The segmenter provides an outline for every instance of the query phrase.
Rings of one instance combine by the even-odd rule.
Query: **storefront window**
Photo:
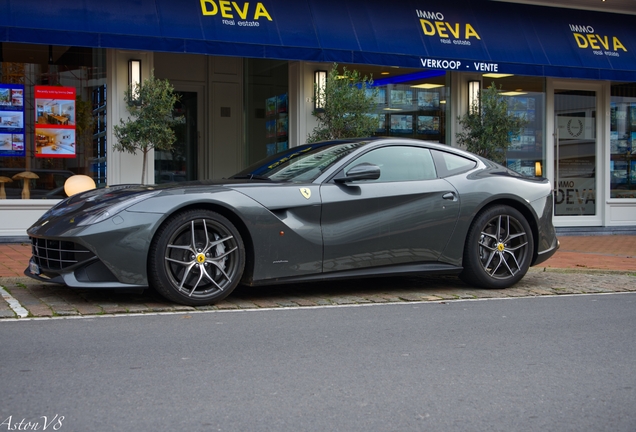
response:
[[[288,62],[265,59],[245,59],[245,81],[246,85],[245,98],[247,157],[247,164],[250,165],[268,156],[285,150],[289,147],[288,88]]]
[[[106,83],[105,50],[87,48],[1,43],[0,51],[0,199],[60,199],[66,197],[63,188],[66,179],[76,173],[91,176],[99,187],[106,184]]]
[[[506,156],[506,165],[513,170],[527,176],[545,176],[545,78],[513,76],[494,77],[486,74],[482,78],[483,86],[489,87],[494,84],[507,101],[509,114],[525,119],[527,123],[518,136],[512,138]]]
[[[441,143],[448,143],[446,125],[447,111],[451,107],[446,103],[449,96],[448,76],[445,71],[381,67],[377,67],[365,65],[347,65],[347,70],[357,70],[363,76],[373,78],[373,87],[378,90],[375,109],[370,115],[377,118],[378,129],[374,132],[376,136],[392,136],[407,137]]]
[[[636,198],[636,83],[612,84],[611,91],[611,117],[610,140],[610,198]]]

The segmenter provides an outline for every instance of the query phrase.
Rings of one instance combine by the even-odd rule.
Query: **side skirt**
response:
[[[389,276],[401,276],[431,274],[459,274],[464,268],[447,264],[435,263],[426,263],[424,264],[416,264],[397,266],[368,268],[324,273],[294,277],[281,278],[253,281],[244,281],[243,284],[250,286],[261,286],[290,283],[353,279]]]

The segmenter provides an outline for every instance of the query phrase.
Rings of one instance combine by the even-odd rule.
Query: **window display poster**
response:
[[[410,90],[391,90],[390,95],[390,100],[391,106],[403,106],[412,104],[413,96],[413,92]]]
[[[531,177],[535,177],[537,175],[536,170],[536,160],[520,159],[508,159],[506,166],[510,169],[516,172],[525,176]]]
[[[417,116],[417,132],[421,134],[439,134],[439,116]]]
[[[376,132],[378,133],[385,132],[386,126],[386,117],[383,113],[382,115],[378,114],[365,114],[370,117],[374,119],[377,123],[377,127]]]
[[[276,136],[277,122],[274,118],[273,120],[270,120],[266,121],[266,136],[267,138],[271,138]]]
[[[288,119],[286,114],[281,114],[277,121],[277,136],[287,136],[288,134]]]
[[[276,114],[277,106],[277,98],[275,95],[274,97],[268,98],[266,101],[266,116],[271,116]]]
[[[367,89],[365,93],[367,97],[373,97],[375,90],[375,96],[374,103],[378,105],[384,105],[386,102],[386,89],[382,88],[376,88],[374,89]]]
[[[284,142],[278,142],[276,145],[276,150],[277,152],[281,152],[286,150],[288,149],[288,145],[287,141],[282,141]]]
[[[610,161],[610,168],[611,176],[610,180],[613,185],[624,184],[628,183],[628,169],[629,161]]]
[[[288,111],[288,98],[287,94],[284,94],[277,96],[277,112],[280,113],[287,113]]]
[[[75,125],[75,109],[76,91],[74,87],[49,86],[35,86],[35,156],[45,158],[76,158]]]
[[[413,115],[407,115],[391,114],[391,132],[396,133],[413,133]]]
[[[418,94],[418,107],[423,110],[438,109],[440,100],[439,92],[435,91],[419,91]]]
[[[18,84],[0,84],[0,156],[9,157],[26,157],[24,141],[24,85]]]

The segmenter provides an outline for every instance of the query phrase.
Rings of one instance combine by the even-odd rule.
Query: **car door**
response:
[[[390,265],[435,262],[446,245],[455,227],[459,211],[459,198],[455,189],[446,181],[437,177],[430,150],[424,147],[403,145],[373,149],[351,162],[341,171],[341,175],[361,163],[370,163],[380,167],[380,177],[375,180],[360,180],[342,183],[331,181],[322,185],[320,189],[322,204],[323,272],[350,270]]]

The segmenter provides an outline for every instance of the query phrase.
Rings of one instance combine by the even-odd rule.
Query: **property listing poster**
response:
[[[76,158],[76,144],[75,109],[76,91],[74,87],[43,86],[35,86],[35,156],[49,158]]]
[[[0,84],[0,157],[25,157],[25,141],[24,108],[24,85],[18,84]]]
[[[265,122],[266,130],[266,154],[269,156],[288,149],[288,133],[289,129],[288,108],[288,94],[282,94],[265,99],[265,112],[266,118]]]

